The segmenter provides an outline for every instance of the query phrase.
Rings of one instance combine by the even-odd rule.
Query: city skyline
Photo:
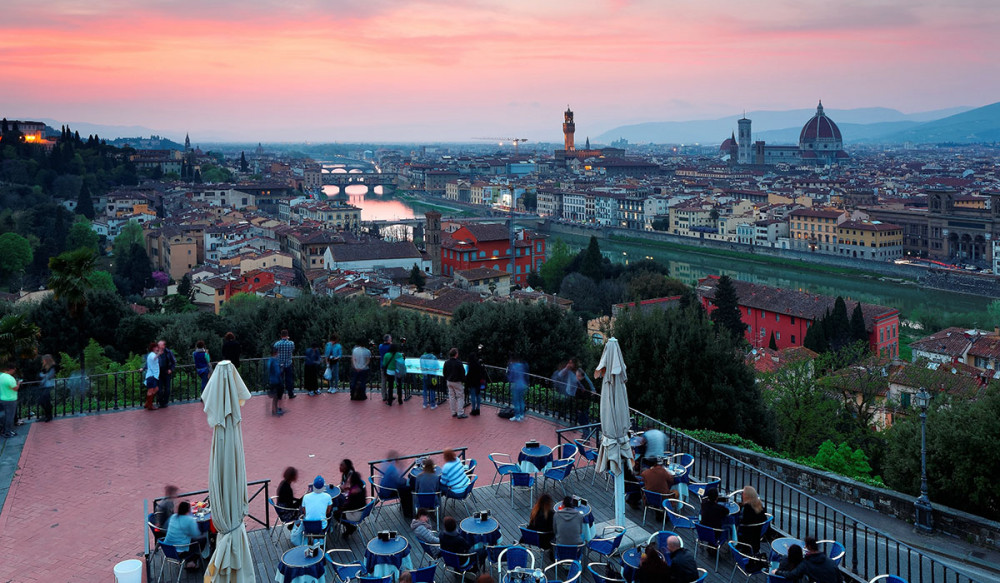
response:
[[[7,1],[0,24],[0,67],[5,95],[3,116],[147,127],[175,136],[186,132],[217,140],[262,141],[464,141],[478,136],[525,137],[532,140],[559,141],[559,116],[568,103],[578,114],[578,137],[585,138],[628,123],[718,118],[740,111],[812,108],[820,97],[829,108],[892,107],[908,113],[960,106],[980,106],[999,100],[997,12],[986,0],[964,0],[943,6],[892,1],[802,5],[776,1],[756,3],[751,12],[735,0],[703,5],[620,1],[569,3],[483,2],[455,7],[432,0],[406,3],[345,1],[323,2],[219,1],[207,6],[187,0],[127,3],[118,0],[33,2]]]

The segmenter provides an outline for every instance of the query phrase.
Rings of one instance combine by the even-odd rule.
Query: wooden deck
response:
[[[474,490],[475,500],[469,500],[469,510],[489,509],[492,516],[499,520],[504,542],[518,541],[519,525],[526,524],[532,502],[527,491],[515,490],[513,509],[506,483],[498,489],[487,484]],[[409,538],[409,521],[404,519],[396,502],[383,507],[376,521],[374,511],[362,531],[344,539],[335,534],[329,536],[327,548],[346,548],[354,552],[355,560],[363,561],[364,548],[374,531],[393,530]],[[592,507],[598,534],[603,524],[609,524],[614,517],[612,493],[600,475],[592,486],[592,469],[586,467],[575,472],[566,483],[566,493],[579,495],[588,500]],[[250,532],[250,541],[257,581],[262,582],[274,581],[280,555],[291,546],[287,529],[273,535],[267,529],[257,529]],[[660,518],[649,513],[646,528],[642,527],[642,512],[626,507],[626,518],[630,523],[622,546],[623,550],[646,541],[650,534],[660,528]],[[707,581],[714,583],[728,582],[734,565],[726,552],[720,557],[718,574],[713,573],[714,558],[710,560],[703,550],[697,557],[698,565],[710,571]],[[446,514],[460,520],[468,516],[464,504],[448,499]],[[564,495],[560,484],[549,481],[543,489],[536,483],[535,497],[545,490],[557,501]],[[416,544],[412,549],[411,558],[415,567],[428,566],[429,560]],[[494,469],[488,465],[479,464],[480,481],[493,479]],[[443,568],[439,567],[434,581],[457,581],[457,577],[446,573]],[[201,582],[200,574],[185,573],[180,580],[192,583]],[[693,548],[692,533],[681,532],[684,545]],[[543,567],[551,563],[536,553],[536,565]],[[159,565],[159,557],[154,561],[152,573],[155,579]],[[331,570],[327,568],[327,581],[334,581]],[[591,576],[585,572],[582,581],[592,581]],[[586,561],[599,561],[601,557],[594,555]],[[172,580],[165,574],[164,580]]]

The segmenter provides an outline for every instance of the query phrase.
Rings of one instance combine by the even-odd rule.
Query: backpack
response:
[[[405,362],[405,359],[402,354],[397,353],[394,360],[395,373],[398,378],[407,374],[407,370]]]
[[[498,417],[505,419],[509,419],[514,417],[515,413],[514,409],[509,407],[501,408],[498,413]]]

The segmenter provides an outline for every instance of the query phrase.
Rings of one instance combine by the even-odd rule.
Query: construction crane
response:
[[[498,142],[501,146],[505,142],[510,142],[513,144],[515,151],[515,155],[518,155],[518,148],[519,144],[524,142],[528,142],[530,140],[523,138],[494,138],[476,137],[478,138],[471,138],[477,140],[493,141]]]

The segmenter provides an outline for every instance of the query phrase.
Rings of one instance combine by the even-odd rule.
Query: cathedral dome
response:
[[[721,153],[728,154],[733,148],[738,148],[738,144],[735,139],[735,137],[731,137],[726,139],[721,145],[719,149]]]
[[[836,124],[828,117],[824,113],[821,101],[817,108],[816,114],[806,123],[801,131],[799,141],[801,145],[812,144],[818,142],[842,142],[841,132]]]

